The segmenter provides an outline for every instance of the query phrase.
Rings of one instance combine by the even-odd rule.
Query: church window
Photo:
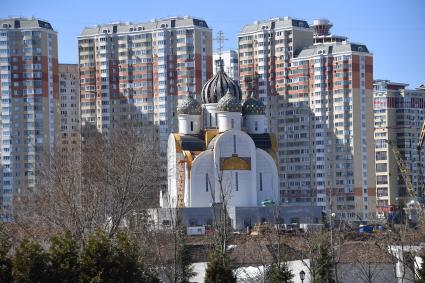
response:
[[[261,192],[263,189],[263,182],[262,173],[259,173],[259,186],[261,188],[259,188]]]
[[[231,119],[231,127],[233,130],[234,126],[234,119]]]
[[[205,176],[206,188],[206,192],[208,192],[208,191],[209,187],[208,189],[209,185],[208,174],[207,172]]]
[[[209,122],[211,128],[212,126],[212,115],[213,114],[209,113]]]
[[[190,124],[190,130],[193,131],[193,121],[191,121]]]
[[[235,172],[235,190],[238,191],[238,172]]]
[[[236,155],[236,135],[233,135],[233,151]]]

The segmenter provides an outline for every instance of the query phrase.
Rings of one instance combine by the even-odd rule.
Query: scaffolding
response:
[[[177,195],[177,205],[180,209],[181,208],[184,206],[184,196],[185,176],[185,165],[186,161],[184,160],[179,160],[178,163],[178,179],[177,190],[178,188]]]

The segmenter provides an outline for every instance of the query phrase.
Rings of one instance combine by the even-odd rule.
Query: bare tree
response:
[[[394,267],[394,271],[395,279],[399,281],[413,281],[416,276],[417,271],[420,267],[414,258],[421,250],[420,244],[423,240],[423,228],[419,229],[412,229],[408,227],[407,223],[404,225],[395,226],[387,232],[387,244],[389,253],[397,260],[397,264]]]
[[[152,130],[144,131],[140,128],[126,127],[121,127],[117,129],[111,129],[108,135],[96,135],[86,138],[82,144],[81,152],[75,152],[65,156],[59,152],[47,154],[38,173],[38,182],[36,191],[18,200],[15,217],[16,223],[21,231],[32,236],[40,236],[49,237],[52,232],[63,231],[70,231],[84,246],[87,235],[99,228],[105,230],[111,238],[118,231],[119,227],[127,225],[128,218],[135,212],[149,206],[149,202],[155,201],[154,197],[157,192],[159,165],[158,160],[158,144]]]

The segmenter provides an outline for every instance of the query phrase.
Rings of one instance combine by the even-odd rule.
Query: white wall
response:
[[[241,128],[242,118],[242,114],[239,112],[218,112],[217,114],[218,120],[218,124],[219,132],[221,133],[230,130],[240,130]]]
[[[257,160],[256,158],[257,166],[257,193],[258,205],[261,205],[261,201],[268,199],[273,200],[276,204],[280,204],[280,199],[279,184],[278,173],[276,164],[272,157],[265,151],[261,149],[257,148],[256,150]],[[262,184],[263,191],[260,190],[260,179],[259,174],[262,173],[262,179],[263,185]]]
[[[239,268],[234,271],[237,276],[237,282],[261,282],[262,276],[264,275],[264,271],[263,266],[248,266]],[[302,269],[306,273],[304,283],[311,283],[310,276],[307,266],[309,266],[309,259],[303,261],[299,260],[295,261],[289,261],[288,264],[289,269],[293,272],[294,276],[291,282],[297,283],[301,283],[299,273]],[[199,283],[204,282],[205,274],[207,266],[207,262],[193,263],[192,266],[197,274],[192,279],[191,277],[190,282],[197,282]]]
[[[204,128],[217,128],[218,126],[216,116],[217,116],[217,112],[216,107],[217,109],[217,103],[209,103],[207,104],[203,104],[203,114]]]
[[[214,152],[214,161],[216,165],[220,164],[221,158],[226,158],[234,156],[251,158],[251,170],[224,170],[222,178],[219,175],[220,171],[216,173],[216,188],[219,188],[219,177],[222,181],[223,189],[229,192],[230,198],[228,201],[228,206],[256,206],[257,204],[256,183],[256,150],[255,145],[250,136],[244,132],[237,130],[223,132],[216,141]],[[236,172],[238,175],[238,190],[235,189],[236,185]],[[236,140],[236,148],[234,145]]]
[[[179,133],[184,134],[197,134],[200,132],[201,128],[201,115],[197,115],[179,114],[178,117]],[[192,130],[191,127],[191,122],[192,124]]]
[[[212,150],[206,150],[199,155],[195,158],[192,164],[191,172],[189,200],[185,200],[189,207],[208,207],[213,201],[213,194],[215,185],[214,158]],[[209,183],[208,184],[209,186],[208,191],[206,191],[206,174],[208,174]]]
[[[256,134],[262,134],[267,132],[266,119],[265,115],[245,115],[244,118],[245,127],[247,128],[247,132],[249,133]]]

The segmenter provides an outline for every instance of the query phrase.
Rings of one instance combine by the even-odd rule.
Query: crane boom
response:
[[[405,182],[406,188],[408,193],[414,202],[415,207],[419,214],[422,215],[423,211],[423,209],[420,203],[416,201],[417,197],[416,193],[414,189],[410,175],[404,160],[403,159],[400,152],[397,147],[398,146],[393,143],[394,142],[388,141],[387,142],[393,153],[397,163],[400,172]]]
[[[425,138],[425,119],[421,129],[418,142],[417,145],[417,150],[420,152],[423,146]]]

